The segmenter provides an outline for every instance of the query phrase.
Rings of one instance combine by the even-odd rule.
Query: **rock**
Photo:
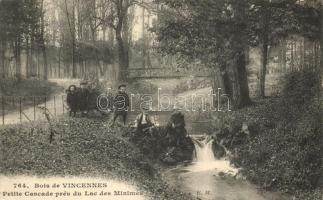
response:
[[[240,180],[245,180],[245,178],[240,171],[234,176],[235,179]]]
[[[214,156],[218,159],[224,157],[226,154],[225,148],[221,145],[216,142],[213,142],[212,148],[214,153]]]
[[[168,156],[162,159],[162,160],[165,164],[169,164],[172,165],[177,163],[177,161],[173,158],[170,156]]]
[[[241,132],[247,135],[250,135],[250,133],[248,125],[246,122],[243,122],[241,130]]]
[[[222,177],[226,175],[225,174],[224,172],[220,172],[219,171],[218,176]]]

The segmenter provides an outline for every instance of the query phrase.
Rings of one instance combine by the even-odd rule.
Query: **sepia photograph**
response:
[[[323,200],[323,103],[322,98],[323,80],[323,0],[0,0],[0,200]]]

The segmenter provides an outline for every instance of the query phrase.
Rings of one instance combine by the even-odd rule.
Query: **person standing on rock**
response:
[[[129,107],[130,103],[128,94],[126,92],[126,86],[127,85],[123,84],[119,86],[118,89],[119,90],[115,97],[113,102],[114,114],[113,120],[111,126],[114,126],[114,124],[116,120],[119,116],[121,116],[123,121],[123,125],[126,125],[127,114]]]

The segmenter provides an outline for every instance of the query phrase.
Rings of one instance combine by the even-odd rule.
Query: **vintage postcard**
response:
[[[323,200],[323,123],[322,118],[323,0],[0,0],[0,200]]]

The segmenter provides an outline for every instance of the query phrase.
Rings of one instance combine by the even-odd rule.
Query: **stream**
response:
[[[235,178],[241,176],[237,174],[239,170],[230,165],[230,161],[226,158],[220,159],[215,159],[212,148],[213,139],[208,139],[208,137],[195,136],[191,136],[195,146],[194,161],[187,164],[182,164],[170,169],[165,172],[164,177],[171,186],[185,193],[190,193],[198,199],[207,200],[280,200],[289,199],[277,193],[260,191],[256,186],[241,178]]]

